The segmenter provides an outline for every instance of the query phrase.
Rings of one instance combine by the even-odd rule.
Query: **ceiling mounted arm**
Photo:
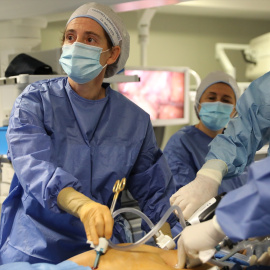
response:
[[[146,66],[147,52],[146,48],[148,40],[149,34],[149,30],[151,22],[152,19],[156,12],[156,8],[151,8],[153,9],[148,9],[144,10],[142,15],[138,23],[138,32],[139,42],[141,46],[141,64],[142,66]]]
[[[216,58],[220,63],[224,71],[230,75],[234,78],[236,78],[236,70],[234,66],[233,66],[226,53],[225,54],[225,49],[230,50],[241,50],[239,51],[245,50],[249,48],[249,45],[245,44],[240,44],[222,43],[217,43],[215,47],[215,54]]]

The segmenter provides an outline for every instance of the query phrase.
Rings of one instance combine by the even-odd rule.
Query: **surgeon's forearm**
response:
[[[59,208],[74,216],[79,217],[78,213],[80,209],[85,203],[89,202],[93,201],[92,200],[81,193],[75,190],[74,188],[70,187],[66,187],[59,192],[57,199],[57,204]]]

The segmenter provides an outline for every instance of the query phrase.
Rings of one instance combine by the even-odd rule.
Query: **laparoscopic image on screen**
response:
[[[124,73],[126,75],[136,75],[140,78],[139,82],[118,83],[118,91],[134,102],[149,114],[153,124],[154,125],[183,124],[186,122],[187,113],[186,113],[188,98],[187,94],[188,90],[188,69],[181,69],[151,68],[127,68]]]

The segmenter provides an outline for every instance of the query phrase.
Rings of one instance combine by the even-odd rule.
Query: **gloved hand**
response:
[[[170,201],[171,205],[178,205],[181,209],[183,213],[185,219],[188,220],[196,210],[206,202],[217,195],[219,186],[223,177],[227,172],[227,167],[226,163],[221,160],[208,160],[203,166],[197,173],[196,178],[191,182],[185,186],[179,189],[176,193],[171,196]]]
[[[270,253],[269,240],[256,244],[252,247],[253,249],[253,254],[254,255],[250,256],[249,261],[250,266],[255,265],[259,265],[270,266]]]
[[[99,203],[95,202],[81,193],[75,190],[71,187],[67,187],[60,191],[57,198],[57,203],[60,208],[65,211],[77,217],[81,220],[84,225],[88,241],[93,241],[94,245],[98,245],[99,241],[99,237],[105,237],[106,239],[110,239],[112,235],[114,221],[112,217],[111,213],[108,207]]]
[[[217,222],[215,215],[214,218],[205,222],[189,226],[184,229],[178,241],[178,264],[175,268],[185,268],[186,263],[188,268],[191,268],[207,261],[214,255],[215,251],[215,246],[217,246],[219,242],[221,242],[225,236],[224,232],[222,230]]]
[[[259,265],[270,266],[270,247],[268,247],[267,251],[262,254],[257,261],[258,266]]]

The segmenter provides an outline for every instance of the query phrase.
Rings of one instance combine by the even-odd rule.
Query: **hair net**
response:
[[[236,81],[233,77],[226,73],[221,71],[218,71],[210,73],[201,81],[201,83],[198,88],[197,91],[195,99],[195,110],[198,117],[199,119],[198,112],[198,108],[200,99],[204,92],[212,85],[216,83],[224,83],[230,86],[234,92],[236,100],[237,101],[239,97],[240,93],[239,88]]]
[[[106,78],[110,77],[114,75],[123,69],[129,56],[130,42],[130,38],[128,33],[121,19],[110,7],[93,2],[89,3],[81,6],[77,9],[74,12],[70,17],[67,24],[75,18],[82,17],[86,17],[90,18],[94,20],[101,25],[111,39],[113,46],[119,45],[121,49],[120,55],[114,64],[108,65],[106,71],[105,76]]]

